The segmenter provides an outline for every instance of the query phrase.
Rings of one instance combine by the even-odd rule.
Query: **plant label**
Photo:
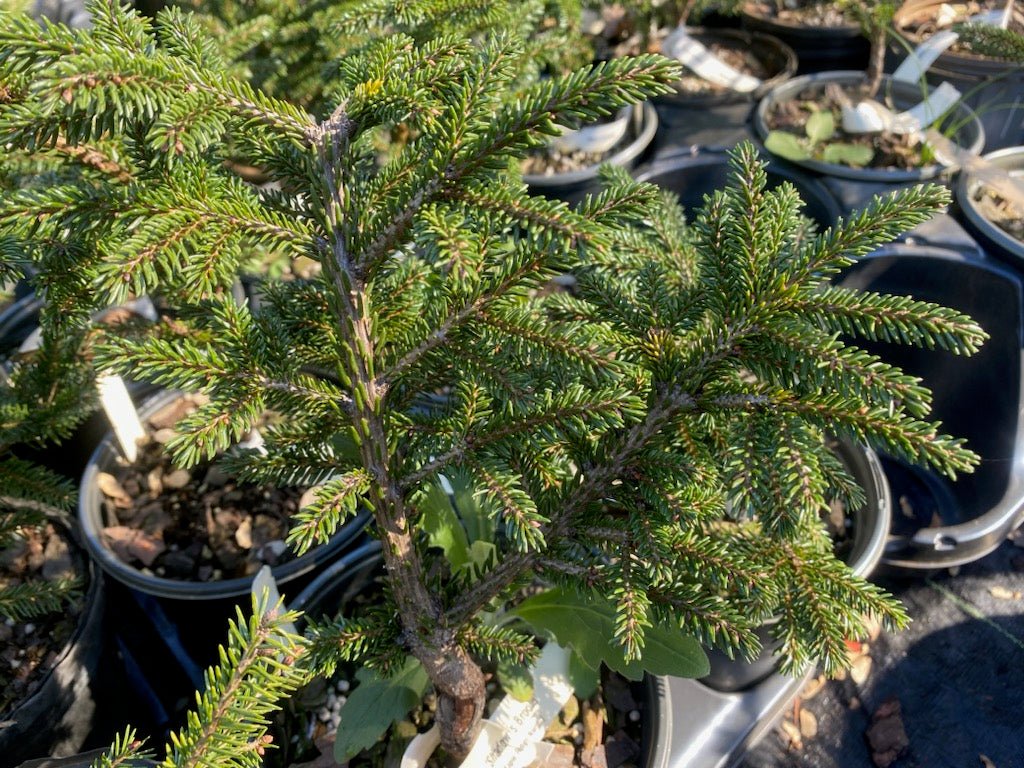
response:
[[[921,81],[925,73],[935,60],[958,39],[957,33],[950,30],[946,30],[935,33],[911,52],[895,71],[892,76],[894,80],[912,83]]]
[[[506,695],[491,717],[482,721],[480,733],[469,754],[462,764],[462,768],[524,768],[550,752],[541,740],[550,723],[555,719],[574,691],[568,675],[569,651],[550,641],[544,648],[533,670],[534,694],[530,701],[523,702]],[[440,743],[440,737],[436,726],[429,731],[416,737],[409,745],[402,759],[401,768],[423,768],[431,754]]]
[[[265,564],[257,573],[252,583],[251,592],[254,598],[259,599],[266,595],[264,603],[266,610],[272,610],[281,606],[281,596],[270,566]],[[293,623],[282,624],[282,629],[288,634],[297,634],[297,629]]]
[[[666,56],[677,59],[693,72],[708,82],[739,92],[746,93],[756,90],[762,83],[760,79],[741,72],[720,59],[693,37],[689,36],[683,27],[679,27],[663,42],[662,49]]]
[[[127,461],[134,462],[137,457],[137,441],[146,438],[146,431],[140,419],[122,378],[116,375],[100,374],[97,378],[97,387],[101,405],[112,428],[121,451]]]

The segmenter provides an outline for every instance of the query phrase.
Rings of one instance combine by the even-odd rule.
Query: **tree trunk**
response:
[[[450,758],[460,762],[466,757],[478,733],[481,720],[484,714],[486,693],[484,676],[478,665],[471,659],[465,651],[452,642],[434,652],[427,652],[417,656],[423,664],[434,686],[438,701],[435,717],[440,731],[441,745]]]
[[[884,29],[872,32],[871,41],[871,50],[869,64],[867,71],[867,91],[865,95],[865,99],[875,99],[880,89],[884,67],[886,33]]]

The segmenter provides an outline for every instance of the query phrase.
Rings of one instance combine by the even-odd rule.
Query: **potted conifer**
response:
[[[660,56],[621,59],[528,85],[509,100],[522,44],[507,35],[475,41],[387,39],[343,61],[330,114],[321,120],[226,73],[213,41],[188,15],[166,10],[152,24],[110,2],[95,0],[93,29],[78,33],[0,16],[0,55],[20,84],[0,117],[3,139],[44,146],[61,138],[85,146],[125,137],[147,171],[114,198],[47,189],[20,203],[19,216],[45,222],[58,209],[101,239],[87,284],[106,301],[149,291],[183,271],[203,281],[181,284],[172,296],[217,333],[173,333],[108,341],[99,359],[104,368],[204,393],[209,402],[181,431],[175,455],[187,467],[240,439],[270,403],[292,426],[262,448],[238,453],[254,475],[268,480],[326,465],[334,473],[305,528],[311,545],[366,507],[382,545],[386,589],[364,612],[320,626],[308,642],[300,642],[264,604],[237,628],[172,756],[256,765],[268,744],[262,717],[310,671],[347,661],[366,669],[381,701],[409,703],[409,689],[432,688],[437,739],[448,757],[459,760],[472,750],[486,713],[484,663],[532,662],[539,653],[534,635],[490,620],[539,586],[560,585],[531,603],[534,629],[551,632],[577,667],[695,675],[706,669],[699,644],[754,654],[754,627],[777,610],[786,652],[795,665],[819,658],[832,668],[846,660],[844,637],[858,633],[864,612],[901,625],[900,607],[834,559],[818,514],[830,489],[850,482],[825,449],[826,429],[952,473],[969,470],[977,457],[925,421],[928,399],[916,382],[836,338],[850,329],[970,354],[985,336],[966,316],[924,303],[908,314],[890,297],[818,287],[822,278],[932,214],[947,198],[937,187],[905,189],[824,235],[805,240],[793,189],[766,190],[763,170],[749,144],[734,154],[734,180],[687,231],[672,199],[620,172],[608,172],[608,189],[574,208],[530,195],[507,169],[569,116],[588,120],[666,91],[681,70]],[[204,289],[231,280],[244,236],[275,243],[319,261],[321,274],[272,286],[256,310]],[[450,553],[464,523],[428,513],[437,498],[453,491],[456,476],[494,529],[492,546],[468,546],[459,562]],[[288,193],[246,187],[226,175],[221,137],[226,133]],[[379,166],[373,136],[401,119],[413,130],[391,161]],[[551,277],[570,268],[578,280],[574,295],[545,290]],[[310,364],[337,372],[331,384],[311,384]],[[381,707],[373,727],[385,731],[395,707]],[[114,746],[112,762],[134,751],[128,737]],[[59,285],[66,277],[43,262],[43,274]],[[602,631],[579,631],[596,614]]]

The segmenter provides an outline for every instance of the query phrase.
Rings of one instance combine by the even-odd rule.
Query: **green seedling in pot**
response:
[[[801,137],[787,131],[775,130],[770,132],[765,140],[765,148],[786,160],[798,161],[814,159],[829,163],[836,163],[859,167],[867,166],[873,158],[875,152],[871,146],[835,140],[836,130],[836,121],[832,111],[816,110],[811,113],[804,126],[805,136]]]

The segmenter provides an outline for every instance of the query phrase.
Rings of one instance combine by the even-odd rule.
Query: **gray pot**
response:
[[[1024,243],[1003,230],[987,219],[982,213],[975,200],[978,190],[983,186],[981,180],[969,173],[960,174],[955,192],[957,202],[969,226],[991,253],[1019,267],[1024,266]],[[987,154],[984,158],[996,166],[1005,169],[1015,176],[1024,176],[1024,147],[1012,147]]]
[[[532,193],[572,203],[578,202],[588,193],[600,190],[601,186],[598,176],[599,165],[594,165],[572,172],[551,174],[553,175],[524,174],[523,179]],[[634,138],[617,152],[607,158],[606,163],[630,169],[635,165],[642,154],[653,141],[658,129],[658,116],[653,106],[646,102],[639,106],[639,127]]]
[[[869,45],[858,24],[848,24],[837,27],[814,27],[782,21],[761,13],[755,3],[747,2],[740,14],[743,29],[771,34],[794,50],[798,59],[799,70],[801,74],[828,70],[864,68],[868,64]]]
[[[79,490],[78,517],[86,547],[91,557],[111,576],[127,586],[154,596],[183,601],[215,601],[238,597],[250,593],[253,577],[236,578],[213,582],[194,582],[170,579],[146,573],[122,561],[103,541],[102,495],[96,479],[99,473],[113,468],[120,454],[112,434],[108,433],[92,455],[82,477]],[[329,542],[314,548],[303,555],[273,568],[273,576],[280,585],[305,575],[331,561],[362,531],[369,519],[369,513],[364,512],[344,525]],[[146,400],[138,410],[142,419],[149,417],[182,395],[178,392],[165,390]]]
[[[769,132],[766,120],[769,111],[777,104],[796,99],[808,89],[823,89],[826,84],[835,83],[846,86],[856,86],[865,82],[867,76],[861,71],[832,71],[795,78],[775,88],[762,99],[754,113],[754,125],[762,142]],[[938,177],[948,170],[937,164],[910,170],[857,168],[814,160],[793,161],[802,167],[833,176],[865,182],[880,182],[901,183],[921,181]],[[981,123],[971,109],[961,103],[955,106],[953,120],[957,124],[963,123],[953,138],[957,144],[974,154],[980,154],[986,138]],[[897,110],[904,110],[921,102],[920,85],[894,81],[886,75],[883,80],[881,95],[891,99]]]

